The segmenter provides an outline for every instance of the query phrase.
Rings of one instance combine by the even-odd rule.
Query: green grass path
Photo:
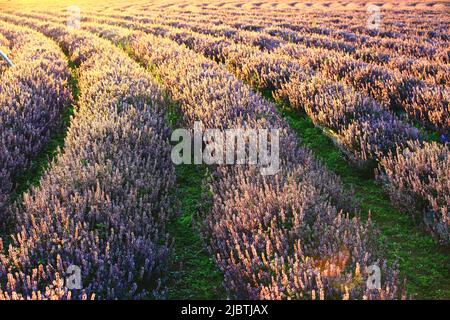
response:
[[[168,231],[173,240],[172,255],[171,263],[169,272],[168,295],[168,299],[222,299],[226,298],[222,285],[223,277],[217,269],[212,257],[205,248],[205,242],[200,235],[201,223],[199,216],[208,211],[210,203],[210,199],[208,199],[208,193],[203,184],[204,179],[208,177],[208,172],[205,166],[193,165],[179,165],[176,170],[178,183],[178,187],[176,196],[179,202],[180,215],[176,217],[168,226]]]

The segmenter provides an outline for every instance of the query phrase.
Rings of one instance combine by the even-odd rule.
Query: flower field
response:
[[[333,300],[450,299],[450,19],[448,2],[381,1],[376,7],[363,2],[287,1],[179,1],[51,1],[0,1],[0,49],[13,63],[12,67],[0,59],[0,300],[45,299],[156,299]],[[186,127],[190,133],[201,122],[201,131],[237,132],[237,145],[242,132],[276,132],[280,150],[274,148],[275,135],[269,141],[271,153],[278,151],[279,167],[275,174],[264,175],[258,162],[236,163],[177,164],[173,159],[173,130]],[[242,143],[250,143],[246,151],[251,152],[251,137],[244,136]]]

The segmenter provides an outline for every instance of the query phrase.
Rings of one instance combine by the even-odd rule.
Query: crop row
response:
[[[308,64],[304,63],[300,65],[294,61],[290,62],[286,56],[261,52],[257,49],[247,45],[235,45],[220,39],[182,30],[167,28],[163,34],[179,43],[185,44],[190,48],[211,58],[222,57],[228,67],[234,71],[239,77],[249,83],[262,89],[280,89],[278,94],[284,97],[296,108],[303,108],[317,124],[333,129],[337,132],[342,142],[353,154],[356,163],[363,163],[386,154],[390,150],[394,150],[397,143],[403,143],[410,139],[417,140],[419,137],[417,129],[403,123],[371,99],[355,92],[346,86],[332,81],[321,81],[318,77],[310,76],[313,72]],[[102,25],[90,23],[82,25],[92,31],[102,32]],[[150,30],[156,30],[155,35],[162,31],[156,26]],[[121,40],[115,37],[116,42]]]
[[[190,26],[194,28],[202,28],[202,24],[208,24],[211,28],[209,32],[219,35],[234,35],[240,32],[257,33],[267,37],[278,36],[289,42],[295,41],[299,43],[310,44],[324,48],[341,50],[348,53],[360,56],[364,53],[382,51],[385,59],[394,59],[404,56],[416,59],[421,58],[431,62],[449,62],[449,53],[447,44],[448,38],[430,41],[430,32],[420,36],[408,36],[403,39],[399,37],[392,39],[379,37],[377,32],[371,32],[375,35],[360,35],[352,32],[335,30],[332,23],[328,28],[320,27],[323,23],[320,16],[313,18],[309,17],[316,25],[311,27],[306,23],[298,24],[290,22],[289,18],[273,22],[274,16],[264,18],[246,15],[237,17],[229,13],[208,13],[204,11],[200,13],[184,12],[177,11],[161,16],[158,11],[133,11],[128,10],[123,14],[100,14],[106,17],[132,17],[144,23],[161,23],[157,20],[163,20],[174,27],[185,27]],[[386,29],[385,21],[382,20],[380,29]],[[435,32],[436,28],[428,27],[430,31]],[[399,19],[409,19],[408,15]],[[363,21],[367,23],[367,16]]]
[[[357,160],[365,161],[374,159],[378,161],[396,150],[403,150],[410,141],[416,141],[416,152],[420,152],[420,146],[428,150],[427,159],[431,159],[438,154],[442,154],[431,168],[426,171],[426,175],[420,175],[424,161],[413,161],[409,168],[413,172],[414,180],[405,176],[406,171],[395,170],[396,178],[384,179],[395,203],[396,195],[406,193],[414,195],[414,206],[409,208],[408,212],[424,212],[423,219],[435,238],[442,243],[448,243],[449,226],[448,201],[446,194],[449,189],[446,181],[442,179],[442,173],[448,171],[447,145],[418,144],[421,140],[416,129],[402,122],[371,99],[342,84],[315,77],[303,77],[293,79],[285,85],[278,95],[286,96],[294,107],[303,108],[315,122],[338,132],[340,142],[352,151]],[[243,56],[242,61],[237,60],[238,75],[251,83],[257,76],[257,83],[266,82],[266,87],[278,82],[284,76],[281,72],[291,73],[293,66],[289,64],[276,64],[268,53],[251,55],[251,48],[249,54],[248,51],[238,52],[238,57]],[[197,38],[191,32],[175,32],[164,34],[178,42],[186,44],[191,48],[210,57],[223,56],[226,51],[228,56],[243,46],[227,48],[220,40],[205,36]],[[110,30],[105,31],[102,25],[93,24],[84,26],[102,34],[109,34]],[[381,161],[381,173],[397,165],[401,167],[401,159],[397,156],[398,163],[391,163],[386,169],[387,162]],[[396,187],[395,179],[411,182],[402,188]],[[236,59],[227,58],[226,63],[236,71]],[[123,41],[124,33],[119,30],[115,34],[115,41]],[[427,181],[437,181],[419,192],[417,185],[426,185]],[[297,73],[303,74],[299,68]],[[409,155],[414,158],[414,154]]]
[[[391,45],[383,50],[380,49],[381,45],[377,44],[372,47],[366,48],[361,44],[336,43],[332,35],[324,35],[319,38],[313,37],[302,31],[294,31],[283,28],[270,27],[269,29],[258,32],[246,30],[228,28],[224,30],[222,25],[216,30],[210,21],[201,22],[189,22],[179,23],[179,17],[173,19],[172,22],[165,17],[164,19],[154,19],[153,23],[162,23],[179,28],[186,28],[198,32],[208,34],[215,36],[224,36],[239,42],[249,43],[258,46],[262,49],[273,50],[282,47],[287,44],[292,43],[298,44],[303,47],[324,49],[322,52],[332,56],[338,56],[342,59],[361,59],[367,62],[372,62],[376,65],[384,65],[390,69],[402,72],[403,76],[414,77],[443,85],[448,84],[448,66],[442,63],[432,62],[422,58],[413,58],[408,55],[392,56],[393,49]]]
[[[328,55],[337,56],[341,59],[352,59],[361,60],[367,63],[386,68],[396,72],[400,72],[404,77],[415,78],[422,80],[432,85],[447,85],[449,81],[449,68],[447,64],[428,60],[423,57],[413,57],[409,54],[392,55],[393,45],[388,45],[383,49],[379,43],[374,44],[373,47],[366,47],[369,40],[365,39],[361,44],[347,43],[339,43],[333,40],[333,35],[328,33],[313,37],[303,30],[289,30],[283,27],[271,27],[257,32],[240,24],[239,28],[227,27],[222,25],[216,26],[211,21],[212,17],[193,22],[183,15],[177,15],[171,18],[166,15],[162,18],[157,15],[150,17],[143,17],[126,12],[121,14],[105,14],[83,13],[81,21],[91,21],[94,14],[101,23],[103,19],[120,19],[128,21],[133,21],[144,24],[163,24],[177,28],[189,29],[196,32],[217,36],[223,36],[239,42],[251,43],[263,49],[274,50],[287,44],[294,43],[306,48],[315,48]],[[415,48],[429,47],[430,56],[435,57],[437,44],[420,45],[415,42]]]
[[[233,298],[257,299],[316,298],[393,298],[399,296],[395,273],[380,262],[386,278],[383,289],[372,291],[365,286],[368,267],[380,257],[373,241],[374,234],[370,224],[365,226],[356,218],[351,219],[340,210],[349,210],[349,199],[340,182],[312,157],[309,151],[299,146],[296,137],[276,112],[273,105],[251,90],[218,65],[167,39],[115,27],[98,25],[95,32],[126,46],[130,53],[157,73],[174,100],[180,102],[186,124],[191,125],[197,120],[201,120],[205,128],[276,129],[281,130],[280,145],[281,168],[279,173],[273,176],[261,176],[257,166],[246,165],[238,166],[215,166],[211,186],[213,197],[212,210],[206,218],[211,250],[225,277],[225,287]]]
[[[397,69],[408,75],[412,75],[433,81],[439,84],[445,84],[448,79],[448,66],[433,60],[441,53],[443,61],[448,61],[448,53],[444,49],[448,47],[444,44],[432,43],[409,38],[407,44],[403,43],[397,39],[393,40],[377,39],[367,36],[360,38],[352,32],[334,32],[332,27],[318,32],[318,27],[310,28],[303,26],[296,26],[285,22],[280,27],[270,23],[270,19],[264,21],[264,26],[251,28],[256,23],[253,19],[247,22],[239,22],[229,19],[239,28],[225,27],[222,19],[220,26],[215,27],[211,21],[214,17],[207,17],[203,22],[199,21],[179,23],[183,16],[174,18],[171,24],[165,16],[166,21],[175,27],[185,27],[190,26],[195,31],[217,35],[233,35],[245,30],[249,36],[253,33],[276,37],[286,41],[305,45],[309,47],[316,47],[336,51],[345,52],[358,59],[362,59],[367,62],[375,62],[381,64],[385,64],[390,68]],[[277,42],[276,38],[272,38],[272,42]],[[207,24],[209,29],[201,25]],[[316,22],[320,24],[320,19]]]
[[[401,44],[403,40],[413,39],[419,43],[424,42],[431,38],[438,42],[448,40],[448,31],[445,27],[448,23],[443,12],[422,12],[420,20],[409,11],[381,11],[380,28],[376,30],[367,28],[367,24],[371,15],[370,13],[362,10],[357,10],[350,13],[345,11],[338,12],[322,11],[302,13],[297,11],[274,14],[269,11],[261,10],[257,13],[241,12],[226,10],[217,10],[211,11],[203,10],[199,12],[182,10],[183,14],[188,14],[195,20],[211,18],[212,23],[234,26],[249,30],[260,31],[267,27],[280,27],[303,32],[320,35],[327,35],[350,42],[369,39],[394,40]],[[134,13],[128,9],[127,12]],[[278,14],[283,14],[282,18]]]
[[[334,32],[332,27],[318,32],[318,27],[311,28],[290,24],[285,21],[281,26],[274,25],[269,19],[265,19],[263,27],[254,28],[255,19],[245,22],[238,22],[234,19],[230,19],[237,28],[224,26],[223,21],[216,27],[211,20],[215,17],[207,17],[203,20],[194,22],[188,21],[180,22],[184,18],[179,16],[171,21],[164,16],[165,21],[175,27],[189,27],[194,31],[225,36],[236,35],[245,30],[246,37],[255,37],[254,33],[264,36],[275,45],[279,42],[278,38],[288,42],[335,51],[341,51],[347,53],[355,58],[386,65],[392,69],[396,69],[407,75],[412,75],[421,79],[433,81],[438,84],[448,84],[448,66],[437,61],[441,51],[442,61],[448,61],[448,53],[439,47],[447,48],[446,41],[442,44],[425,42],[415,39],[408,38],[408,45],[402,43],[397,39],[391,41],[374,39],[369,36],[359,37],[353,33],[347,32]],[[341,41],[335,40],[343,37]],[[203,27],[206,23],[208,28]],[[437,59],[435,62],[432,58]]]
[[[144,70],[124,53],[107,42],[84,32],[69,32],[66,28],[44,23],[33,26],[59,43],[67,50],[71,60],[78,65],[80,96],[77,110],[72,120],[65,142],[64,150],[51,165],[40,181],[40,185],[24,195],[23,204],[16,209],[17,231],[12,237],[13,243],[7,248],[0,247],[0,299],[118,299],[151,297],[156,298],[164,295],[163,273],[168,251],[168,240],[165,230],[165,224],[171,215],[172,207],[170,194],[174,183],[174,169],[170,158],[169,133],[164,116],[165,104],[160,88]],[[78,276],[76,270],[80,271],[80,281],[70,278]]]
[[[397,10],[393,12],[389,10],[381,10],[382,20],[382,28],[375,30],[367,28],[367,23],[370,13],[365,10],[338,11],[328,10],[319,10],[303,12],[298,10],[277,10],[262,8],[256,11],[240,10],[224,8],[217,8],[197,10],[192,10],[188,8],[172,7],[171,13],[188,15],[194,20],[211,18],[211,22],[219,25],[223,19],[232,18],[231,24],[240,27],[243,23],[246,28],[258,31],[268,25],[292,28],[305,28],[308,32],[320,34],[331,34],[338,37],[345,37],[344,33],[353,33],[357,36],[367,36],[396,39],[406,39],[416,37],[426,37],[436,39],[448,40],[448,31],[446,27],[450,23],[445,18],[445,12],[440,11],[421,11],[421,15],[415,15],[409,10]],[[125,10],[129,14],[152,12],[157,9],[149,6],[141,6],[136,8],[130,7]],[[116,12],[124,8],[114,8]]]
[[[146,24],[165,24],[177,28],[183,28],[198,32],[215,36],[224,36],[242,42],[252,41],[254,45],[267,49],[272,50],[287,43],[295,43],[306,47],[323,49],[328,55],[338,55],[345,58],[350,57],[379,65],[383,65],[390,69],[400,72],[405,76],[412,77],[431,83],[429,84],[445,85],[449,84],[449,68],[447,64],[429,60],[424,57],[416,57],[406,54],[391,55],[394,49],[393,44],[387,44],[383,47],[379,42],[367,47],[370,39],[363,38],[362,42],[355,43],[356,40],[345,42],[335,42],[333,33],[327,32],[319,36],[311,36],[307,29],[291,30],[284,27],[271,26],[267,28],[251,28],[253,21],[248,25],[239,22],[237,29],[231,26],[215,25],[213,20],[215,16],[194,20],[196,16],[189,19],[192,15],[182,14],[177,14],[172,17],[165,15],[161,17],[154,12],[154,16],[143,16],[139,13],[126,12],[121,14],[95,14],[96,18],[107,19],[116,18]],[[423,51],[428,48],[428,55],[436,58],[437,43],[420,45],[415,40],[413,48],[417,48]],[[81,21],[89,21],[94,13],[84,13]]]
[[[55,132],[61,128],[61,115],[63,110],[69,107],[72,98],[68,88],[69,74],[67,60],[58,46],[51,41],[33,31],[16,26],[0,23],[0,32],[4,43],[8,45],[14,53],[14,66],[4,71],[1,76],[0,91],[0,182],[0,230],[4,230],[11,217],[8,209],[11,195],[16,185],[16,178],[30,166],[30,162],[43,148]]]
[[[450,182],[448,178],[450,174],[450,151],[449,144],[442,145],[435,143],[420,143],[411,141],[405,148],[398,148],[380,161],[379,178],[391,196],[391,200],[405,212],[410,214],[417,221],[423,221],[425,225],[440,243],[448,246],[450,242]]]
[[[195,50],[211,58],[224,57],[227,65],[244,80],[263,89],[282,87],[278,95],[287,98],[293,107],[304,109],[317,124],[336,130],[338,134],[340,142],[351,151],[357,160],[369,162],[374,159],[378,161],[393,152],[398,152],[396,157],[391,156],[391,161],[381,161],[379,171],[385,173],[383,180],[394,204],[399,196],[409,195],[411,204],[406,211],[417,217],[417,212],[423,213],[422,220],[439,243],[449,244],[450,224],[449,208],[450,204],[447,194],[450,190],[449,184],[445,179],[448,175],[449,154],[447,145],[420,143],[421,139],[416,129],[402,122],[372,99],[357,92],[345,85],[331,80],[323,80],[324,70],[319,75],[310,77],[311,71],[307,69],[315,64],[308,60],[298,65],[284,58],[264,52],[255,52],[255,49],[244,45],[229,46],[221,39],[204,36],[187,31],[173,29],[168,31],[164,35]],[[431,91],[428,96],[437,104],[442,105],[444,109],[436,115],[437,119],[448,122],[450,118],[445,111],[449,99],[444,97],[446,91],[440,93]],[[354,74],[352,80],[357,85],[364,84],[374,97],[383,93],[382,89],[376,90],[381,80],[364,82],[364,76]],[[405,168],[403,159],[400,155],[403,149],[412,150],[406,157],[411,160],[409,165]],[[292,46],[294,50],[290,56],[301,58],[303,50],[295,51],[296,47]],[[333,71],[328,74],[328,79],[333,79],[333,75],[337,73]],[[422,101],[416,105],[432,107]],[[411,140],[415,148],[406,148]],[[444,122],[444,128],[448,128],[449,124]],[[323,59],[318,59],[314,62],[318,64]],[[425,171],[422,166],[428,166]]]
[[[398,72],[376,64],[363,62],[338,52],[306,47],[301,45],[284,43],[273,43],[271,39],[254,32],[234,35],[228,41],[221,37],[211,37],[187,30],[160,25],[135,23],[121,19],[93,19],[89,20],[97,20],[101,23],[113,23],[128,27],[141,29],[152,33],[170,37],[191,47],[200,47],[206,54],[227,58],[225,49],[236,42],[245,44],[237,49],[243,51],[241,60],[248,60],[249,56],[260,64],[266,64],[262,68],[276,72],[275,68],[269,64],[276,60],[276,65],[285,68],[289,67],[291,71],[278,74],[280,81],[289,81],[288,76],[299,71],[290,66],[297,63],[304,69],[311,68],[329,78],[342,81],[356,90],[361,91],[375,99],[389,108],[405,112],[409,117],[445,134],[450,126],[450,117],[448,104],[450,93],[446,87],[426,83],[409,75]],[[431,67],[418,68],[422,71],[428,71],[441,81],[446,82],[447,72],[435,70]],[[270,57],[266,52],[251,48],[244,48],[248,44],[264,50],[268,49],[279,55],[270,59],[270,62],[263,60],[261,56]],[[202,30],[210,30],[209,26],[205,25]],[[413,74],[421,71],[415,70]],[[275,88],[269,86],[269,90]],[[90,24],[86,22],[82,24]]]

